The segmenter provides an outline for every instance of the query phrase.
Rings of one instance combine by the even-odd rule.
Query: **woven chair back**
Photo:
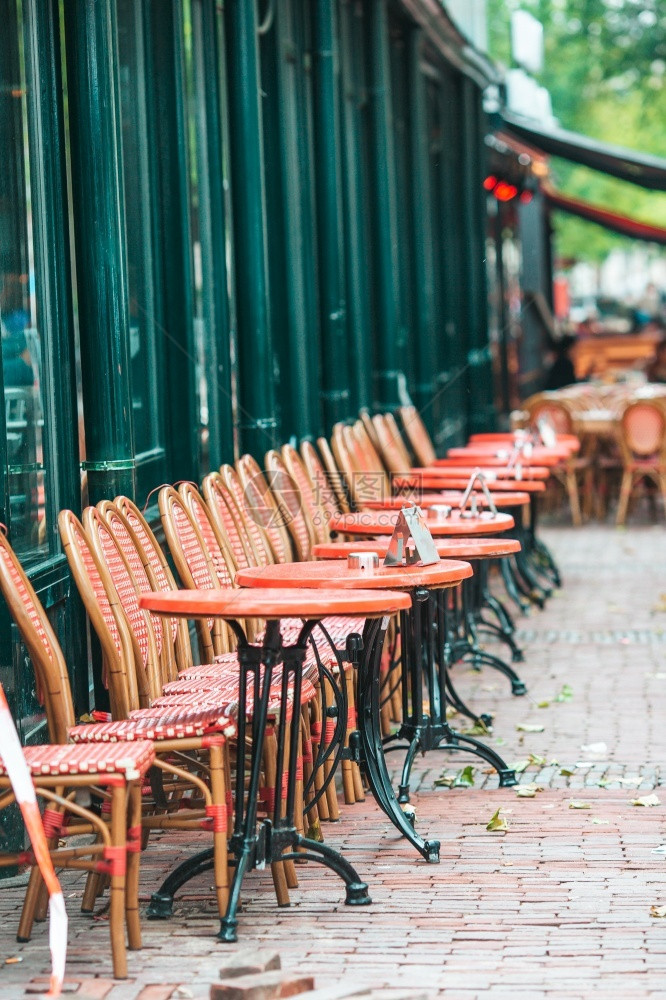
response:
[[[146,702],[160,696],[162,683],[159,656],[150,618],[147,612],[139,606],[139,588],[134,578],[131,567],[120,545],[97,508],[88,506],[83,512],[82,522],[93,549],[99,558],[102,581],[107,592],[112,586],[120,599],[120,604],[131,633],[140,700]]]
[[[50,743],[66,744],[68,730],[76,721],[67,668],[60,645],[46,613],[8,540],[0,532],[0,587],[12,617],[29,652],[35,675],[37,696],[40,704],[45,706]]]
[[[327,532],[329,519],[335,514],[349,512],[349,504],[341,475],[335,464],[328,442],[323,438],[318,439],[319,453],[311,442],[305,441],[301,442],[301,456],[312,485],[317,505],[323,510]],[[328,453],[329,459],[326,465],[323,460],[324,447]]]
[[[645,400],[629,404],[623,411],[620,426],[621,447],[628,456],[640,459],[655,458],[655,464],[663,463],[666,450],[666,411],[659,403]]]
[[[118,496],[113,503],[124,518],[132,531],[134,540],[151,585],[151,590],[168,592],[178,588],[165,554],[152,529],[142,513],[132,500],[124,496]],[[185,619],[175,617],[160,619],[169,630],[175,657],[175,672],[192,667],[192,653],[188,626]]]
[[[120,599],[110,579],[108,589],[103,578],[103,564],[94,550],[82,524],[71,510],[62,510],[58,518],[59,532],[69,567],[93,628],[100,642],[103,658],[103,682],[109,691],[112,715],[116,719],[126,719],[131,710],[140,707],[139,693],[131,634],[121,607]]]
[[[425,425],[416,407],[412,406],[403,406],[398,411],[405,434],[419,466],[424,467],[432,465],[437,457],[432,441]]]
[[[246,454],[240,458],[237,464],[237,470],[245,498],[249,516],[253,517],[263,528],[268,538],[277,563],[285,563],[291,561],[293,557],[291,541],[286,525],[288,518],[288,512],[282,509],[271,491],[263,473],[258,464],[252,456]]]
[[[539,420],[546,420],[553,428],[557,434],[574,434],[574,423],[571,411],[566,402],[552,399],[545,396],[536,396],[525,407],[529,415],[529,421],[531,425],[536,427]]]
[[[395,420],[392,414],[377,414],[372,418],[377,437],[380,455],[386,468],[393,474],[402,474],[409,471],[412,466],[411,460]]]
[[[287,528],[291,536],[295,556],[298,561],[305,561],[311,559],[311,550],[315,540],[315,532],[306,498],[304,498],[298,485],[288,471],[280,453],[274,449],[266,452],[265,461],[267,477],[272,492],[285,519]]]
[[[315,542],[327,542],[330,538],[328,523],[330,516],[326,511],[322,496],[314,486],[303,459],[292,445],[284,445],[281,450],[281,455],[284,466],[299,491],[304,510],[307,514]],[[321,473],[325,480],[325,474],[321,467]],[[335,504],[334,495],[331,503]]]
[[[218,532],[233,555],[237,568],[242,569],[263,564],[256,553],[250,537],[240,516],[235,509],[235,504],[225,487],[219,473],[214,472],[206,476],[202,485],[202,492],[211,518]]]
[[[183,499],[173,487],[162,488],[158,496],[158,504],[165,536],[179,576],[186,589],[219,589],[222,585],[198,528],[185,506]],[[217,620],[196,618],[196,625],[202,662],[211,662],[214,656],[229,651],[228,630]]]
[[[245,492],[238,474],[235,468],[229,465],[223,465],[220,469],[220,476],[230,502],[234,504],[237,514],[251,539],[261,565],[274,564],[276,560],[269,540],[265,531],[250,510]]]

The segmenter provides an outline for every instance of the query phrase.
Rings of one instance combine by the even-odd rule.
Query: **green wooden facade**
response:
[[[95,686],[85,619],[72,589],[57,535],[57,512],[125,492],[142,504],[161,483],[195,479],[246,450],[258,457],[285,440],[319,435],[363,406],[389,408],[413,399],[441,449],[493,421],[486,305],[483,88],[492,71],[458,34],[436,0],[0,0],[0,318],[2,322],[4,403],[0,431],[0,516],[63,640],[79,713],[104,696]],[[0,604],[0,675],[25,742],[43,739],[44,725],[25,651]]]

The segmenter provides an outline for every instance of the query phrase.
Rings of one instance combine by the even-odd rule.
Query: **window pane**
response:
[[[151,170],[148,136],[148,103],[146,90],[149,80],[146,64],[144,5],[133,0],[118,0],[117,12],[124,190],[126,222],[130,318],[130,359],[132,383],[135,450],[138,456],[158,448],[163,441],[160,430],[159,388],[157,382],[157,327],[155,311],[156,296],[151,218],[152,195]]]
[[[42,371],[42,336],[36,306],[32,216],[28,148],[27,96],[23,45],[22,0],[0,0],[0,148],[2,155],[0,174],[0,319],[5,412],[7,436],[7,469],[10,500],[9,516],[13,545],[21,555],[47,552],[43,462],[44,417]]]

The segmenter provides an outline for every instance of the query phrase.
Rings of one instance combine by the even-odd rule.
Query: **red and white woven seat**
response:
[[[24,754],[33,778],[88,774],[103,775],[123,775],[126,780],[133,781],[142,776],[154,762],[155,751],[152,743],[145,737],[130,744],[100,745],[40,745],[25,748]],[[0,758],[0,775],[6,775],[6,770],[3,762]]]
[[[166,708],[176,705],[180,707],[209,706],[218,705],[233,718],[237,718],[238,710],[239,688],[238,677],[222,678],[216,682],[214,678],[206,679],[197,678],[172,682],[165,686],[164,695],[153,702],[153,708]],[[268,709],[270,714],[279,713],[282,704],[281,695],[281,679],[279,676],[272,681]],[[301,692],[301,704],[306,704],[316,696],[315,686],[303,676]],[[253,711],[253,688],[249,686],[246,698],[246,715],[251,718]],[[293,707],[293,685],[290,683],[288,710],[290,715]]]
[[[141,709],[133,712],[131,719],[75,726],[67,732],[72,743],[85,744],[128,742],[140,740],[165,740],[197,738],[214,733],[220,733],[226,736],[234,736],[236,731],[235,723],[223,712],[215,708],[200,706],[193,710],[184,709],[171,712],[157,709]]]
[[[212,678],[221,676],[220,669],[232,667],[238,673],[238,653],[228,653],[217,656],[212,663],[191,666],[179,672],[179,679]],[[303,667],[303,677],[315,685],[319,675],[317,660],[312,648],[308,647]],[[338,662],[327,645],[326,651],[319,651],[323,661],[328,668],[334,672],[338,669]]]

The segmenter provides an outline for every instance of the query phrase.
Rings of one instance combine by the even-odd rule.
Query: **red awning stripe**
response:
[[[636,239],[666,245],[666,228],[651,225],[581,200],[562,194],[548,185],[542,184],[542,190],[547,201],[551,207],[564,211],[623,235]]]

